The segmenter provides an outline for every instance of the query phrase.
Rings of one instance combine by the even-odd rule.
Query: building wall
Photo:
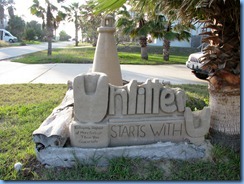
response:
[[[191,47],[191,42],[185,41],[180,41],[174,40],[176,41],[171,41],[170,46],[177,47]],[[153,39],[155,40],[151,43],[147,45],[159,46],[162,46],[163,44],[163,40],[161,39]]]
[[[197,47],[201,45],[201,36],[199,35],[202,31],[202,25],[198,23],[195,25],[196,29],[196,30],[191,29],[191,39],[190,37],[189,42],[187,41],[180,41],[176,40],[172,41],[171,42],[170,46],[175,47]],[[161,46],[163,45],[163,41],[164,40],[160,39],[155,38],[157,39],[152,39],[152,43],[148,44],[149,45],[157,46]]]

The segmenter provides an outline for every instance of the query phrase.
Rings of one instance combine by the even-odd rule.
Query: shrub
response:
[[[11,45],[9,43],[2,40],[0,40],[0,47],[5,47]]]

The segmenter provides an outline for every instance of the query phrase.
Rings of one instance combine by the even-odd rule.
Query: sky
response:
[[[15,5],[16,11],[15,9],[15,14],[21,17],[26,21],[24,22],[29,22],[32,20],[38,21],[38,22],[42,23],[42,19],[41,18],[37,18],[36,16],[31,14],[29,9],[32,4],[33,4],[33,0],[14,0],[15,4],[14,7]],[[57,31],[57,36],[61,30],[63,30],[73,38],[74,36],[75,38],[75,32],[74,23],[70,23],[66,21],[67,22],[62,21]],[[74,2],[79,2],[80,4],[84,3],[84,0],[66,0],[66,1],[63,5],[67,6]],[[57,0],[49,0],[52,2],[57,2]],[[44,0],[39,0],[40,2],[44,2]]]

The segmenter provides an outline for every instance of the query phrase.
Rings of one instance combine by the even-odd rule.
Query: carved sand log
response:
[[[69,89],[66,93],[66,94],[62,102],[59,106],[55,108],[51,114],[40,126],[40,127],[33,132],[33,139],[36,144],[38,150],[42,149],[49,146],[58,147],[63,147],[66,142],[68,137],[69,137],[69,124],[71,123],[73,116],[73,106],[74,102],[73,95],[73,90]]]

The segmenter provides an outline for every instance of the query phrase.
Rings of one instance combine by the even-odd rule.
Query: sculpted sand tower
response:
[[[102,26],[98,28],[99,35],[98,38],[95,54],[93,64],[92,72],[100,72],[104,73],[108,76],[109,80],[109,83],[118,86],[123,86],[122,82],[121,71],[119,62],[118,58],[117,49],[114,36],[115,29],[116,30],[114,26],[113,28],[114,20],[113,16],[109,15],[108,14],[102,22]]]

